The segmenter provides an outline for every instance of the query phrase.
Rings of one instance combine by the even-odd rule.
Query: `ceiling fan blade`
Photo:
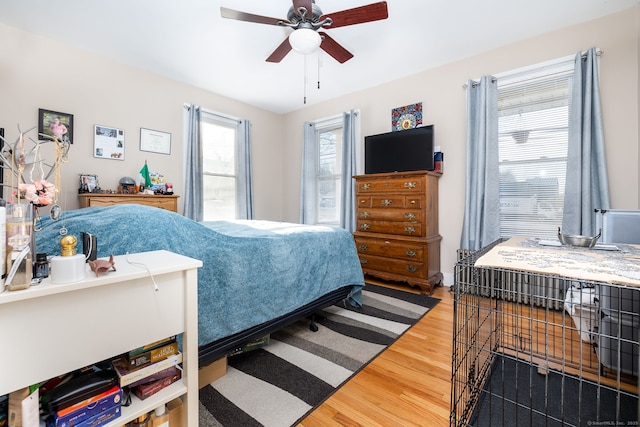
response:
[[[279,63],[292,49],[292,48],[287,37],[274,51],[266,60],[268,62]]]
[[[348,51],[332,38],[323,32],[319,32],[322,38],[322,41],[320,47],[322,49],[339,62],[343,63],[352,58],[353,58],[353,54]]]
[[[375,3],[324,15],[319,18],[320,21],[325,18],[331,18],[333,22],[328,28],[333,28],[369,22],[386,19],[388,18],[387,2],[385,1]]]
[[[256,23],[271,25],[280,25],[279,22],[290,22],[285,19],[274,18],[258,15],[248,13],[227,8],[221,7],[220,9],[222,18],[224,18]]]

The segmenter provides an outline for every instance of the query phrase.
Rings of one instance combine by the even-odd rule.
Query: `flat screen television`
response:
[[[428,170],[434,170],[434,133],[433,124],[417,128],[367,136],[364,143],[365,165],[365,174]]]

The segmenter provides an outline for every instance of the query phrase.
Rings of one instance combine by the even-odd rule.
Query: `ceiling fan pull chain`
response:
[[[306,106],[307,97],[306,96],[307,76],[307,57],[308,56],[304,55],[304,60],[303,65],[304,63],[303,82],[303,92],[304,98],[303,102]]]
[[[318,51],[317,56],[317,65],[318,63],[317,74],[318,78],[317,85],[317,89],[320,89],[320,54]]]

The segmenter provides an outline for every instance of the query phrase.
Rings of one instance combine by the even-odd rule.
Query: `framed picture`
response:
[[[39,109],[38,130],[39,135],[44,135],[51,138],[57,137],[59,141],[67,142],[71,144],[73,143],[73,115],[44,109]]]
[[[169,133],[153,130],[141,128],[140,139],[140,150],[170,155],[171,153],[171,134]]]
[[[78,192],[81,193],[92,193],[98,188],[99,188],[97,175],[81,174],[80,177],[80,186]]]
[[[422,102],[415,103],[405,106],[392,109],[391,119],[392,117],[392,130],[394,131],[411,129],[420,126],[423,121],[423,113]]]
[[[125,140],[124,130],[100,125],[95,125],[94,138],[94,157],[99,158],[112,159],[125,161],[125,148],[124,144]]]

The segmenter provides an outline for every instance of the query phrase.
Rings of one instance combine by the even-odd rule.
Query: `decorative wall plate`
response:
[[[405,130],[414,128],[422,124],[422,102],[392,109],[392,130]]]

